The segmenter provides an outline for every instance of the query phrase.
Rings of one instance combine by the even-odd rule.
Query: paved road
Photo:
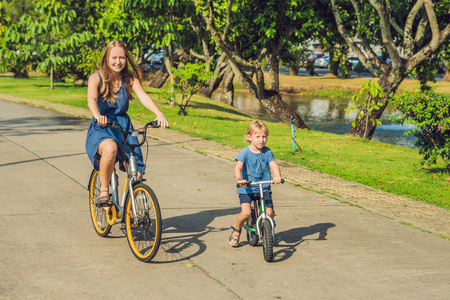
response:
[[[92,228],[88,208],[87,182],[91,167],[83,148],[87,122],[57,113],[24,105],[0,101],[0,185],[2,210],[0,220],[0,298],[73,299],[123,298],[152,299],[447,299],[450,292],[450,245],[449,241],[398,223],[382,216],[288,184],[273,188],[277,217],[277,241],[274,263],[264,263],[261,247],[249,247],[244,241],[239,248],[231,248],[226,242],[237,211],[237,198],[234,192],[233,164],[178,147],[173,142],[149,140],[149,170],[146,177],[160,199],[164,221],[163,244],[153,262],[146,264],[137,261],[130,252],[121,226],[117,224],[109,238],[99,238]]]

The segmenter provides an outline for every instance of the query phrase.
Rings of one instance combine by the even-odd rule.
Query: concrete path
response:
[[[380,214],[343,203],[331,198],[287,184],[274,187],[274,199],[277,216],[277,240],[274,263],[265,263],[260,247],[251,247],[243,240],[239,248],[231,248],[227,241],[238,210],[238,201],[234,191],[233,164],[228,160],[200,154],[177,146],[180,141],[149,140],[148,181],[159,197],[164,221],[163,244],[153,262],[148,264],[138,262],[130,252],[121,225],[115,226],[110,237],[101,239],[93,230],[89,216],[87,187],[91,166],[84,150],[87,122],[61,114],[20,104],[0,101],[0,202],[3,208],[0,214],[0,298],[73,299],[123,298],[152,299],[447,299],[450,292],[450,241],[401,224]],[[153,136],[171,132],[155,130]]]

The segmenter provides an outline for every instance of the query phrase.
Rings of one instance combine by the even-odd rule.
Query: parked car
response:
[[[148,53],[144,55],[144,59],[148,62],[145,65],[147,70],[152,69],[157,69],[161,68],[164,62],[163,52],[157,52],[152,54]]]
[[[328,54],[327,56],[323,56],[316,59],[315,58],[314,66],[318,68],[327,68],[329,64],[330,58],[330,57]]]
[[[163,64],[164,60],[163,54],[162,52],[158,52],[150,55],[148,59],[149,63],[154,64]]]
[[[324,54],[322,53],[310,53],[307,57],[302,60],[303,65],[306,65],[308,61],[313,61],[313,62],[317,59],[324,56]]]

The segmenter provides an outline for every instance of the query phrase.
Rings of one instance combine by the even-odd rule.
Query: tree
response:
[[[265,108],[284,122],[291,124],[290,116],[294,116],[295,125],[300,128],[308,128],[296,111],[283,101],[281,96],[277,90],[265,90],[264,72],[261,66],[261,61],[268,55],[268,51],[272,50],[272,66],[278,65],[279,56],[286,44],[285,41],[291,36],[295,34],[295,29],[298,25],[296,21],[294,26],[289,26],[285,29],[288,34],[283,35],[281,28],[278,36],[274,18],[271,24],[263,14],[276,11],[276,1],[269,3],[272,9],[268,8],[268,2],[263,5],[258,1],[246,1],[246,3],[235,3],[231,0],[227,3],[223,2],[193,0],[216,44],[226,55],[235,76],[261,103]],[[244,71],[248,71],[256,75],[255,81]],[[267,39],[260,34],[264,28]],[[267,41],[272,41],[271,45],[267,45]],[[270,23],[270,27],[262,26]],[[286,13],[293,11],[289,9]]]
[[[217,50],[211,39],[209,32],[204,27],[204,23],[195,16],[190,16],[190,23],[192,28],[196,33],[200,46],[190,49],[190,54],[194,57],[204,62],[207,72],[213,72],[214,76],[210,77],[206,86],[200,90],[200,93],[206,97],[211,98],[214,91],[218,88],[224,77],[228,63],[226,59],[226,54]]]
[[[184,67],[179,69],[173,67],[172,71],[176,80],[172,87],[169,83],[169,88],[173,87],[171,91],[165,90],[160,90],[160,96],[166,99],[180,108],[178,114],[187,115],[187,107],[192,96],[208,85],[209,79],[215,75],[207,69],[203,64],[195,64],[187,63]]]
[[[78,62],[77,57],[79,53],[78,49],[80,45],[90,39],[90,30],[82,31],[75,23],[80,22],[85,23],[85,20],[80,20],[77,16],[76,11],[72,8],[81,6],[80,1],[66,1],[46,0],[44,1],[37,1],[35,8],[23,11],[19,19],[12,23],[5,32],[6,41],[1,50],[4,60],[9,64],[8,68],[14,71],[18,77],[27,77],[27,71],[30,66],[34,69],[40,69],[46,72],[50,73],[51,80],[50,85],[53,89],[54,70],[61,77],[67,74],[67,70],[68,66],[75,66]]]
[[[169,0],[165,1],[155,0],[144,0],[140,1],[128,0],[124,0],[125,7],[133,17],[133,22],[146,30],[147,44],[150,40],[151,47],[158,50],[162,48],[164,57],[164,71],[168,72],[169,77],[172,84],[174,83],[173,73],[170,69],[176,65],[176,57],[180,57],[177,53],[177,49],[185,48],[190,49],[192,44],[197,41],[195,32],[192,30],[189,17],[195,14],[194,7],[190,1],[186,0]],[[159,75],[166,76],[161,70]]]
[[[432,0],[400,1],[372,0],[331,0],[332,9],[339,32],[366,68],[376,76],[380,78],[378,82],[383,91],[383,97],[378,100],[381,109],[370,111],[370,119],[379,119],[385,110],[391,96],[397,89],[401,82],[419,66],[429,60],[447,38],[450,33],[450,28],[448,12],[448,3],[441,2],[433,4]],[[349,131],[352,136],[371,138],[378,124],[369,123],[367,129],[361,121]],[[380,58],[377,54],[373,45],[381,45],[383,52]],[[368,107],[362,107],[363,113],[368,114]],[[392,61],[387,64],[387,56]]]
[[[14,78],[21,79],[28,78],[28,73],[30,66],[35,60],[30,43],[33,43],[28,34],[21,16],[34,7],[31,1],[12,1],[10,2],[0,2],[0,9],[0,69],[14,73]]]
[[[308,52],[306,43],[304,44],[294,45],[290,45],[290,47],[283,54],[281,59],[284,66],[288,67],[290,70],[290,75],[297,75],[299,70],[303,65],[303,60],[307,57],[309,53]]]

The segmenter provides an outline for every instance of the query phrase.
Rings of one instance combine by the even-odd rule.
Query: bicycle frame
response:
[[[156,195],[152,189],[145,183],[145,179],[138,177],[138,158],[134,152],[136,148],[142,146],[146,141],[146,134],[148,126],[154,127],[159,127],[156,121],[145,124],[143,129],[124,131],[120,124],[110,120],[102,126],[118,129],[120,130],[120,134],[123,144],[127,146],[126,153],[128,159],[123,163],[126,170],[126,175],[124,178],[123,195],[119,196],[119,184],[118,173],[114,166],[108,187],[109,197],[110,201],[106,204],[103,200],[100,206],[98,202],[101,189],[100,170],[93,169],[89,181],[89,206],[92,224],[97,234],[102,237],[106,237],[110,233],[112,228],[118,221],[117,217],[119,216],[119,223],[123,223],[123,228],[131,251],[138,260],[144,262],[149,262],[154,258],[158,251],[161,242],[162,228],[162,219],[159,202]]]
[[[263,220],[265,219],[269,221],[271,223],[272,233],[274,241],[275,241],[275,226],[274,221],[268,214],[267,216],[265,202],[263,192],[263,184],[270,184],[274,182],[272,181],[259,181],[257,182],[251,182],[248,184],[253,185],[259,185],[260,194],[259,207],[258,215],[255,224],[256,230],[255,228],[245,227],[245,229],[254,232],[256,232],[259,238],[259,242],[261,242],[261,230],[260,228]]]
[[[107,126],[120,129],[122,140],[130,149],[130,152],[127,175],[121,200],[119,203],[119,194],[118,189],[119,185],[118,180],[118,176],[116,170],[114,169],[110,180],[109,191],[113,205],[111,206],[112,212],[112,218],[107,220],[114,225],[118,217],[123,220],[124,216],[125,217],[123,213],[126,202],[127,196],[130,195],[131,204],[133,215],[136,216],[136,205],[132,186],[146,180],[144,179],[138,178],[138,166],[137,159],[134,153],[135,148],[140,147],[144,143],[145,139],[137,144],[132,144],[128,143],[124,136],[124,133],[133,135],[134,136],[141,134],[145,137],[148,126],[157,127],[157,124],[153,122],[147,124],[144,128],[143,132],[138,131],[128,132],[124,132],[122,127],[117,123],[110,121]],[[137,218],[135,218],[133,223],[138,224]]]

